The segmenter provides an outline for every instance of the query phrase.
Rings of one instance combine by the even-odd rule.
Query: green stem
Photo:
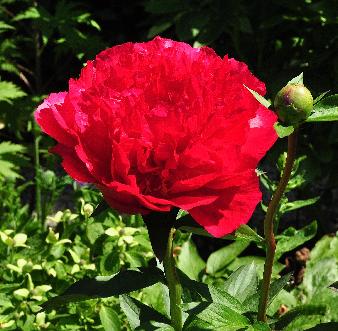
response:
[[[34,146],[34,159],[35,181],[35,206],[36,210],[37,218],[40,222],[43,218],[42,212],[41,193],[41,181],[40,158],[40,152],[39,148],[40,136],[38,128],[36,123],[34,119],[33,120]],[[40,33],[37,26],[34,26],[33,38],[35,51],[35,73],[34,71],[35,78],[36,88],[36,92],[39,96],[41,93],[41,54]],[[33,6],[37,8],[38,4],[37,1],[33,1]]]
[[[264,266],[264,270],[258,314],[258,320],[262,321],[266,321],[266,312],[268,304],[271,278],[275,254],[276,246],[274,231],[274,221],[275,215],[291,174],[296,153],[297,135],[296,129],[288,138],[288,149],[286,162],[281,179],[275,192],[269,204],[264,222],[264,231],[266,246],[266,257]]]
[[[182,290],[175,268],[175,261],[173,257],[173,240],[175,232],[175,228],[172,228],[169,234],[166,252],[163,263],[169,290],[170,304],[171,325],[175,331],[182,331],[182,314],[181,309],[179,306],[181,303],[181,298]]]
[[[40,166],[40,152],[39,148],[40,136],[38,132],[37,125],[33,119],[34,144],[34,159],[35,181],[35,206],[37,217],[39,221],[42,219],[42,210],[41,197]]]

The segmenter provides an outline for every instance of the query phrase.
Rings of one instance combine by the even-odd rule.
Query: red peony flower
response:
[[[277,138],[273,126],[276,119],[275,114],[257,102],[244,85],[264,96],[265,85],[252,75],[245,64],[227,57],[221,58],[211,49],[206,47],[195,49],[187,44],[158,37],[147,43],[128,43],[113,47],[100,53],[94,61],[89,61],[82,71],[79,79],[70,79],[68,92],[52,94],[38,107],[35,117],[42,130],[59,142],[51,151],[63,157],[62,164],[66,172],[77,181],[92,183],[100,189],[109,205],[121,212],[146,214],[152,211],[168,211],[175,206],[188,211],[195,220],[214,236],[219,237],[229,233],[248,221],[261,197],[258,178],[255,172],[257,164]]]

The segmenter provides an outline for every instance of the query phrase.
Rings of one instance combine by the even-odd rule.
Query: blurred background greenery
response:
[[[125,266],[145,265],[152,255],[142,221],[136,217],[124,217],[111,213],[98,222],[90,219],[83,209],[85,205],[95,206],[99,200],[98,194],[90,191],[90,187],[74,184],[63,172],[56,157],[48,153],[47,148],[53,144],[50,138],[41,135],[32,118],[32,113],[41,100],[51,92],[67,90],[68,78],[78,76],[83,64],[105,48],[128,41],[147,41],[157,35],[187,42],[196,47],[210,45],[221,57],[225,54],[247,63],[252,72],[267,84],[267,98],[271,98],[292,77],[304,72],[304,81],[315,97],[328,90],[337,94],[338,72],[338,4],[336,0],[278,0],[268,1],[220,0],[64,1],[0,0],[0,235],[0,280],[0,327],[16,330],[54,329],[59,330],[90,330],[111,327],[107,320],[120,321],[116,300],[88,304],[85,308],[72,305],[59,314],[35,317],[36,302],[44,301],[48,292],[59,293],[72,282],[90,272],[94,274],[110,274]],[[333,233],[338,229],[338,170],[338,126],[335,122],[324,124],[309,124],[301,130],[298,169],[286,201],[304,201],[295,208],[280,211],[282,229],[290,225],[301,228],[317,218],[319,227],[317,235],[310,243],[310,249],[322,235]],[[280,172],[286,141],[280,140],[261,164],[261,177],[266,199],[271,193],[271,189]],[[195,239],[204,259],[222,244],[218,241]],[[251,224],[260,230],[262,213],[258,207]],[[125,228],[138,227],[137,231],[120,237],[115,234]],[[127,328],[122,319],[116,330]],[[256,254],[255,248],[249,247],[249,253]],[[152,295],[142,294],[150,301]],[[263,174],[268,171],[270,179]]]

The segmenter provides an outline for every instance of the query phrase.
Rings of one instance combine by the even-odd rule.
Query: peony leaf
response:
[[[157,24],[151,27],[146,37],[150,39],[160,34],[170,28],[173,24],[173,22],[171,21],[164,21],[164,22]]]
[[[316,299],[317,294],[320,290],[329,286],[338,280],[338,265],[336,257],[327,257],[321,259],[314,264],[311,260],[307,263],[307,267],[305,270],[302,286],[306,291],[309,297]]]
[[[283,315],[281,317],[278,321],[275,326],[275,329],[280,330],[286,328],[297,319],[303,317],[303,316],[320,315],[325,315],[326,311],[326,307],[323,305],[303,305],[296,307],[289,311]],[[288,328],[288,330],[294,330],[296,329],[290,328],[292,329]]]
[[[70,302],[75,302],[97,298],[105,298],[113,296],[116,296],[134,291],[147,287],[159,282],[165,282],[163,272],[159,269],[155,267],[140,267],[142,268],[134,269],[124,270],[112,276],[99,276],[94,279],[84,279],[77,282],[70,286],[62,295],[54,297],[40,306],[44,309],[51,309]]]
[[[121,330],[121,324],[119,316],[113,308],[103,305],[100,308],[99,314],[101,323],[105,331],[110,331],[112,330],[117,331]]]
[[[208,258],[206,268],[206,272],[213,275],[221,271],[241,253],[249,246],[250,242],[242,240],[238,240],[212,253]]]
[[[274,124],[274,128],[279,138],[283,138],[288,136],[292,134],[294,132],[294,128],[291,124],[291,126],[283,126],[281,123],[277,122]]]
[[[329,89],[328,91],[326,91],[322,93],[317,97],[315,98],[313,104],[314,102],[314,106],[315,105],[325,97],[330,91]]]
[[[257,271],[258,278],[262,278],[263,276],[264,264],[265,260],[264,257],[260,256],[255,256],[245,255],[247,256],[238,257],[231,262],[226,268],[226,269],[230,271],[234,271],[240,267],[243,266],[247,265],[253,262],[255,263],[256,273]],[[275,261],[273,267],[273,271],[272,276],[277,276],[281,270],[283,270],[285,266],[277,261]]]
[[[266,324],[262,322],[255,322],[255,323],[247,328],[246,331],[271,331],[271,329],[268,324]]]
[[[151,324],[152,321],[158,322],[166,324],[170,324],[169,319],[154,309],[127,295],[121,295],[119,298],[121,308],[127,317],[129,323],[132,329],[135,329],[142,326],[142,324]],[[152,330],[152,328],[141,328],[141,330]]]
[[[241,302],[242,302],[248,297],[252,295],[257,292],[258,281],[256,267],[254,263],[240,267],[231,274],[225,282],[223,287],[226,292],[230,294]]]
[[[235,311],[239,313],[243,313],[244,311],[243,306],[240,301],[235,298],[224,290],[220,288],[210,284],[210,285],[195,281],[191,279],[181,271],[182,270],[177,269],[177,273],[184,291],[182,298],[184,303],[188,303],[204,301],[211,302],[221,303],[225,305]]]
[[[318,324],[315,326],[309,329],[306,330],[309,331],[337,331],[338,329],[338,322],[326,322],[328,323],[324,323]]]
[[[338,94],[336,94],[324,98],[317,102],[314,106],[312,114],[308,117],[306,121],[309,122],[333,121],[338,121]]]
[[[184,325],[184,330],[188,331],[205,330],[236,330],[244,328],[250,325],[250,321],[244,316],[240,314],[223,304],[219,303],[202,302],[197,305],[191,309],[187,310],[187,312],[189,315]]]
[[[312,223],[299,230],[294,229],[296,228],[290,227],[287,229],[280,235],[276,236],[277,244],[275,258],[278,259],[285,253],[290,251],[296,248],[311,239],[316,235],[317,229],[317,222],[313,221]]]
[[[258,243],[262,244],[265,241],[264,238],[257,234],[257,232],[255,231],[247,225],[246,224],[242,224],[235,232],[235,237],[236,239],[252,241]]]
[[[183,271],[187,275],[192,279],[198,280],[201,272],[205,267],[205,263],[198,253],[197,249],[193,242],[190,240],[185,242],[182,246],[180,253],[177,260],[177,267]]]
[[[270,286],[268,305],[272,304],[271,303],[281,290],[286,286],[289,281],[291,277],[291,274],[287,274],[283,276],[272,282]],[[243,305],[243,309],[247,312],[251,311],[252,312],[256,312],[258,311],[258,307],[260,295],[260,291],[258,291],[252,295],[245,300],[244,299]]]
[[[209,233],[201,226],[188,214],[184,216],[177,219],[174,225],[177,229],[199,235],[210,237],[214,237]],[[223,237],[218,239],[233,240],[238,240],[236,239],[242,240],[253,241],[257,243],[263,243],[265,239],[260,236],[252,229],[246,224],[242,224],[239,228],[232,233]]]
[[[255,97],[257,101],[261,103],[261,104],[267,108],[269,108],[271,106],[271,102],[266,99],[258,93],[255,91],[251,89],[245,85],[244,86],[245,88],[250,91],[251,94]]]
[[[304,200],[298,200],[282,204],[281,209],[280,207],[280,212],[283,214],[290,211],[296,210],[300,208],[314,204],[321,198],[319,197],[315,197],[313,198],[312,198]]]

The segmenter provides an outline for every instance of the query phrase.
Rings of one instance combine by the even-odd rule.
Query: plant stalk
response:
[[[40,140],[40,136],[38,132],[37,125],[33,120],[34,143],[34,160],[35,182],[35,206],[37,218],[40,222],[42,219],[42,208],[41,197],[40,166],[40,158],[39,154],[40,154],[39,144]]]
[[[169,290],[170,304],[171,325],[175,331],[182,331],[182,314],[181,309],[179,306],[181,303],[181,298],[182,290],[175,268],[175,261],[173,255],[173,240],[175,232],[175,228],[171,228],[168,239],[166,252],[163,263],[164,267],[165,274],[167,281]]]
[[[264,221],[264,233],[266,245],[266,257],[264,267],[264,271],[261,292],[258,313],[258,320],[265,322],[266,320],[266,311],[268,306],[270,285],[272,272],[274,261],[276,246],[274,231],[274,223],[275,215],[291,174],[296,154],[297,136],[297,129],[288,137],[288,147],[286,163],[284,168],[283,173],[277,188],[269,204]]]
[[[35,206],[37,218],[39,221],[43,221],[42,208],[42,204],[41,181],[40,156],[40,150],[39,145],[41,137],[39,133],[38,128],[36,123],[33,118],[34,149],[34,160],[35,182]],[[40,40],[40,34],[38,29],[35,25],[33,37],[35,52],[35,73],[34,71],[35,78],[36,92],[39,96],[41,93],[41,61],[40,54],[41,56],[40,47],[41,49]],[[33,6],[37,8],[38,4],[37,1],[33,1]]]

